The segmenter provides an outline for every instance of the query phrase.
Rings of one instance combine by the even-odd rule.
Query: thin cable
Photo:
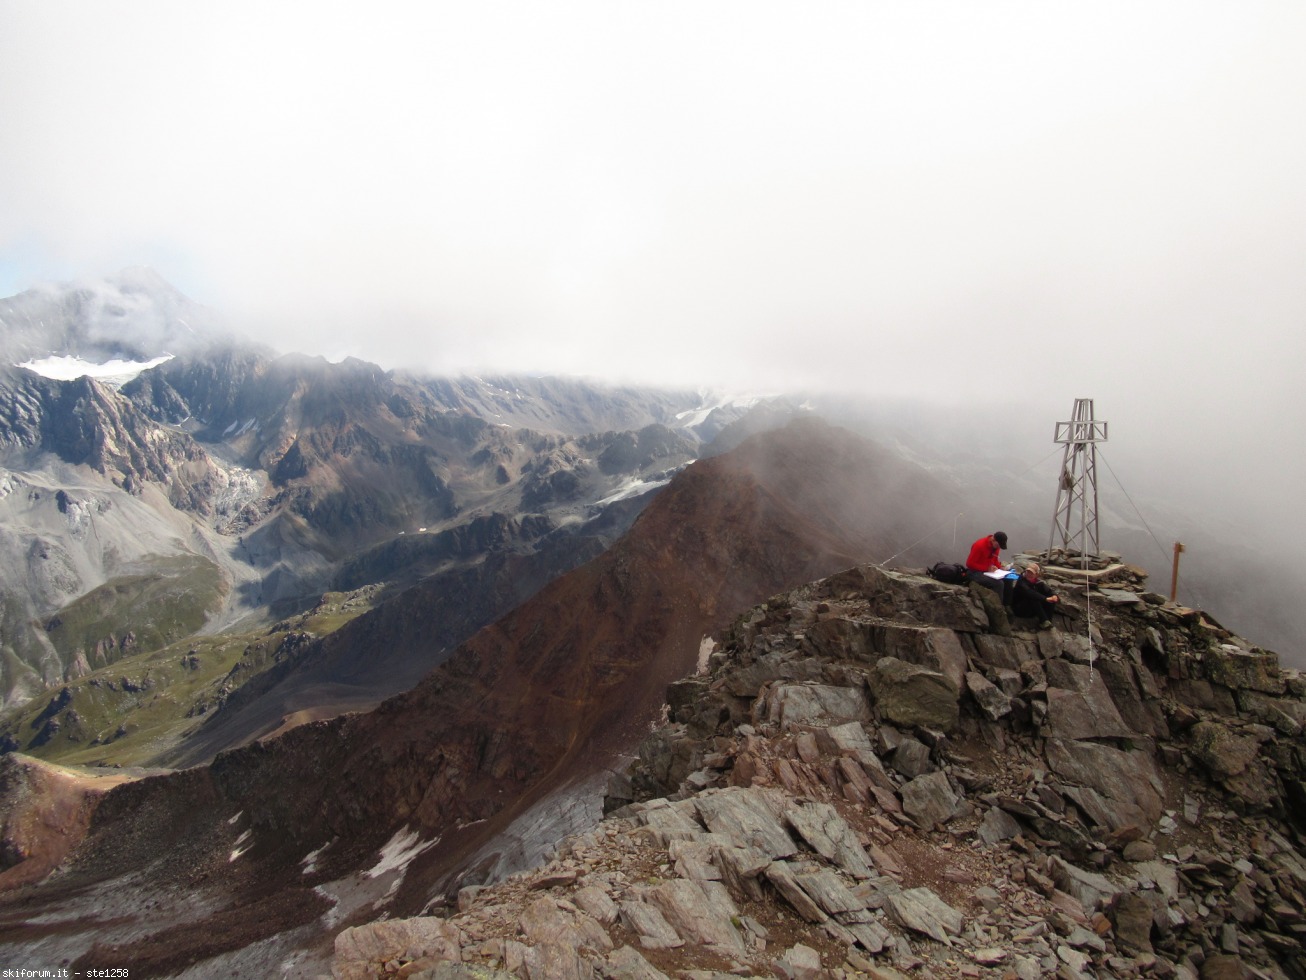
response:
[[[908,551],[927,538],[941,527],[946,524],[946,519],[933,527],[918,539],[899,551],[899,552],[879,562],[873,563],[882,566]],[[964,516],[964,512],[959,512],[954,518],[954,540],[955,538],[955,522],[962,516]]]
[[[882,566],[905,553],[930,536],[946,523],[946,518],[912,543],[895,554],[890,556],[882,561],[874,563]],[[1014,477],[1017,480],[1028,474],[1062,450],[1054,448],[1050,453]],[[957,536],[958,528],[957,523],[964,513],[960,511],[953,519],[954,523],[953,542],[953,552],[957,550]]]
[[[1109,463],[1099,446],[1098,452],[1117,485],[1128,501],[1157,547],[1162,556],[1163,560],[1171,560],[1171,555],[1166,550],[1152,530]],[[1187,583],[1186,587],[1193,595],[1197,602],[1199,608],[1206,608],[1207,604],[1200,591],[1194,588],[1191,583]]]
[[[1053,456],[1062,451],[1059,447],[1053,449],[1050,453],[1028,468],[1024,471],[1016,475],[1013,479],[1019,479],[1036,469]]]
[[[1148,534],[1157,546],[1163,557],[1167,556],[1165,548],[1153,532],[1143,515],[1130,496],[1099,446],[1097,452],[1120,489],[1143,524]]]
[[[1090,672],[1089,681],[1092,682],[1095,660],[1095,654],[1092,635],[1091,590],[1091,580],[1085,567],[1086,630],[1088,645],[1088,653]]]

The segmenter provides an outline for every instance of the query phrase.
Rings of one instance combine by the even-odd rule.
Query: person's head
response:
[[[1008,541],[1006,533],[1003,531],[997,531],[991,536],[999,548],[1000,549],[1005,551],[1008,547]]]
[[[1024,577],[1031,581],[1038,581],[1041,573],[1041,567],[1036,563],[1030,563],[1023,571]]]

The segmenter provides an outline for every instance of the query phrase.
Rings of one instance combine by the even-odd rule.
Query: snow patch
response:
[[[222,433],[221,438],[233,437],[237,438],[250,430],[257,427],[257,419],[251,418],[242,423],[238,419],[232,422]]]
[[[701,639],[696,668],[696,675],[707,675],[710,656],[716,645],[714,640],[709,636],[705,636]]]
[[[302,874],[307,875],[314,873],[317,869],[317,860],[335,841],[333,840],[319,848],[307,854],[302,860],[303,869]]]
[[[69,381],[84,377],[90,377],[113,386],[119,386],[134,378],[143,371],[157,366],[173,359],[174,355],[167,354],[144,362],[113,359],[101,364],[86,361],[76,356],[53,356],[27,361],[17,366],[54,380]]]
[[[597,506],[602,507],[620,500],[632,497],[665,485],[670,482],[670,478],[650,481],[633,478],[620,486],[615,492],[597,502]]]
[[[763,400],[764,396],[754,395],[714,395],[710,393],[703,393],[702,402],[698,408],[687,410],[676,414],[675,419],[685,428],[693,429],[707,420],[711,413],[718,409],[731,408],[751,409]]]
[[[404,872],[409,864],[424,851],[439,842],[439,836],[427,842],[421,842],[416,831],[400,829],[381,850],[381,857],[379,863],[363,874],[368,878],[375,878],[387,872],[396,870]]]
[[[251,837],[252,831],[247,829],[236,839],[234,847],[229,856],[229,863],[233,862],[249,849],[248,846],[244,847],[241,846]]]

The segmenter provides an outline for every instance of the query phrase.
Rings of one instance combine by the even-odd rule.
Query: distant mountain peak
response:
[[[0,299],[0,359],[11,365],[51,357],[75,357],[93,365],[113,360],[143,362],[165,355],[201,352],[231,339],[232,333],[216,314],[184,295],[150,267],[132,267],[110,277],[38,285],[18,295]]]

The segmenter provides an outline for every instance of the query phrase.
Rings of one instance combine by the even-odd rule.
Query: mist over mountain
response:
[[[735,395],[517,376],[435,378],[251,345],[147,272],[102,283],[37,290],[0,303],[0,669],[5,709],[0,715],[0,893],[0,930],[38,958],[59,945],[67,962],[134,958],[159,976],[220,963],[259,972],[280,961],[316,964],[344,926],[430,911],[466,885],[496,882],[545,858],[559,836],[594,825],[609,776],[625,767],[676,692],[725,634],[763,658],[770,642],[734,628],[752,605],[855,566],[909,570],[963,558],[974,536],[1005,528],[1016,552],[1045,548],[1059,454],[1043,418],[995,419],[938,405],[820,396]],[[1294,573],[1267,575],[1265,553],[1224,515],[1191,510],[1187,499],[1112,491],[1103,474],[1101,511],[1110,568],[1133,592],[1084,578],[1084,599],[1165,608],[1142,625],[1114,624],[1117,695],[1170,685],[1167,720],[1139,707],[1130,738],[1186,738],[1198,711],[1237,714],[1238,746],[1299,737],[1296,675],[1229,679],[1230,665],[1302,662]],[[984,740],[1032,737],[1044,691],[1035,669],[1017,685],[1024,655],[1075,687],[1060,660],[1081,651],[1019,639],[974,595],[948,597],[869,572],[855,590],[876,617],[901,619],[901,655],[926,657],[937,615],[963,603],[946,670],[954,701],[978,712],[988,687],[968,680],[963,661],[1023,701],[1017,726]],[[860,668],[814,664],[833,640],[816,628],[787,640],[785,665],[746,698],[764,698],[772,681],[862,686]],[[1245,806],[1273,814],[1298,791],[1290,749],[1276,750],[1273,780],[1235,784]],[[1185,534],[1194,550],[1180,594],[1204,593],[1203,612],[1165,601],[1169,567],[1156,531]],[[131,882],[162,898],[109,912],[101,899]],[[742,706],[723,702],[696,719],[710,728]],[[53,925],[30,943],[23,931],[43,915]],[[659,780],[691,762],[679,756],[663,764]],[[916,734],[947,756],[929,724]],[[1160,755],[1167,764],[1192,749],[1186,742]],[[1100,818],[1079,790],[1074,805]],[[72,362],[89,374],[63,378]]]
[[[0,446],[4,446],[3,525],[5,615],[0,620],[4,698],[15,709],[71,683],[57,709],[35,704],[36,726],[9,725],[9,747],[144,762],[166,755],[180,736],[174,718],[169,736],[138,724],[140,702],[187,693],[176,713],[192,729],[242,704],[260,721],[250,727],[206,726],[207,754],[233,743],[214,739],[220,728],[239,741],[276,728],[288,717],[317,717],[367,706],[408,687],[462,641],[562,572],[596,555],[630,525],[646,498],[760,402],[559,379],[421,379],[350,359],[334,365],[319,357],[279,354],[219,332],[200,336],[187,325],[216,320],[161,283],[152,308],[149,275],[133,272],[110,282],[23,294],[8,307],[30,318],[33,329],[4,334],[5,369],[0,374]],[[291,628],[306,616],[328,632],[370,606],[402,599],[397,610],[422,609],[435,625],[420,651],[405,646],[379,661],[348,644]],[[89,372],[73,378],[43,376],[37,354],[67,358]],[[153,657],[135,680],[99,676],[123,659]],[[101,379],[93,358],[115,357],[132,376]],[[268,669],[257,690],[275,693],[251,708],[252,692],[232,698],[244,683]],[[749,429],[724,434],[717,449],[735,444]],[[426,599],[402,593],[425,581]],[[112,709],[103,705],[104,684],[112,685]],[[130,296],[130,308],[104,299]]]
[[[387,597],[436,572],[467,584],[485,553],[528,558],[541,548],[552,556],[538,565],[559,571],[615,538],[642,498],[694,458],[724,451],[748,436],[813,410],[889,445],[942,480],[954,495],[910,530],[924,560],[960,560],[971,538],[1001,525],[1021,547],[1044,547],[1059,461],[1050,421],[1021,414],[997,418],[948,406],[836,395],[730,397],[557,378],[422,378],[350,359],[338,363],[249,344],[147,270],[130,270],[109,281],[36,289],[2,302],[4,367],[0,375],[0,445],[5,446],[5,598],[3,682],[11,705],[117,660],[132,631],[123,617],[94,614],[75,631],[44,628],[56,620],[86,621],[86,608],[61,613],[84,596],[143,571],[187,587],[172,559],[190,557],[213,585],[146,646],[174,641],[199,623],[210,633],[240,622],[265,625],[316,605],[325,591],[386,583]],[[1162,580],[1168,578],[1171,540],[1188,539],[1181,588],[1240,630],[1301,663],[1306,631],[1292,614],[1292,598],[1305,583],[1293,562],[1267,563],[1280,545],[1260,541],[1232,514],[1225,519],[1147,489],[1132,494],[1116,482],[1115,443],[1107,444],[1100,478],[1103,542]],[[109,384],[87,377],[62,381],[16,367],[41,355],[131,359],[140,366],[167,354],[167,360]],[[446,650],[523,595],[513,586],[443,646]],[[467,532],[489,520],[533,528],[527,535],[494,539]],[[375,694],[392,693],[414,676],[402,670]],[[604,528],[603,514],[619,501],[626,517]],[[450,534],[481,543],[449,550]]]
[[[235,338],[233,333],[217,314],[184,296],[150,268],[140,267],[123,270],[113,277],[70,284],[47,284],[0,300],[0,328],[6,365],[53,356],[75,358],[94,364],[115,360],[145,362],[161,355],[194,353]]]

